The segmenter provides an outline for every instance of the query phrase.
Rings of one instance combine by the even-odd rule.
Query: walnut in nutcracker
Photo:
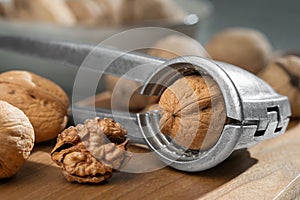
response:
[[[29,120],[25,114],[19,109],[4,101],[0,101],[0,178],[8,178],[16,174],[25,161],[29,156],[32,149],[34,145],[34,130]]]
[[[284,57],[278,58],[273,61],[261,72],[257,75],[269,84],[280,94],[287,96],[290,100],[292,112],[292,119],[299,120],[300,118],[300,61],[300,57],[294,56],[288,56]]]
[[[255,74],[259,72],[266,66],[270,59],[272,55],[272,49],[271,45],[266,36],[262,33],[254,29],[244,28],[228,28],[213,36],[206,45],[206,49],[209,55],[215,60],[226,62],[240,67],[245,69]]]
[[[219,88],[215,81],[208,76],[202,76],[192,75],[194,76],[189,76],[179,79],[165,90],[160,99],[159,104],[162,115],[160,122],[160,128],[162,133],[171,137],[175,143],[192,150],[206,150],[213,146],[217,141],[221,134],[226,118],[225,105],[223,97]]]
[[[64,131],[58,136],[57,143],[51,154],[52,160],[56,162],[62,169],[63,176],[70,182],[89,183],[99,183],[108,180],[112,175],[115,170],[119,170],[126,161],[128,157],[125,151],[127,142],[125,136],[127,132],[121,125],[108,118],[102,119],[96,118],[94,119],[85,121],[84,125],[80,124],[75,127],[70,127]]]
[[[69,102],[68,97],[64,91],[56,84],[42,77],[30,72],[22,71],[11,71],[0,74],[0,100],[6,101],[22,110],[26,114],[34,128],[35,134],[36,142],[43,142],[55,138],[66,126],[68,119],[68,114]]]

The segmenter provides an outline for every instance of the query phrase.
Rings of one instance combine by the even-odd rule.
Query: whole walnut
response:
[[[178,80],[166,89],[161,96],[159,103],[161,113],[160,126],[161,132],[166,135],[171,137],[174,142],[186,148],[194,150],[206,150],[213,146],[218,140],[222,132],[226,119],[226,115],[224,99],[218,86],[214,80],[208,76],[200,76],[195,75],[184,77]]]
[[[67,26],[75,25],[76,23],[76,19],[72,12],[64,1],[60,0],[50,0],[52,1],[46,0],[13,0],[14,6],[12,10],[13,12],[12,16],[19,19],[26,20],[30,20],[42,22],[47,22]]]
[[[112,10],[109,3],[105,0],[99,1],[101,0],[66,0],[66,2],[69,7],[73,13],[76,17],[76,18],[79,23],[88,25],[111,24],[113,23],[112,16],[113,15]]]
[[[299,119],[300,117],[300,57],[294,56],[285,56],[287,57],[282,57],[274,60],[261,72],[257,75],[269,84],[280,94],[287,96],[290,100],[292,112],[292,118]]]
[[[0,2],[0,17],[3,16],[5,16],[6,15],[5,8],[2,2]]]
[[[34,130],[29,120],[25,114],[19,109],[15,107],[4,101],[0,101],[0,178],[8,178],[16,174],[25,161],[29,156],[33,148],[34,144]]]
[[[142,23],[147,21],[162,20],[167,20],[176,22],[180,21],[180,22],[184,20],[185,12],[172,0],[122,0],[119,13],[120,13],[120,17],[122,24],[129,24]]]
[[[113,93],[111,103],[113,107],[119,110],[123,110],[128,111],[128,109],[133,112],[138,111],[144,108],[149,104],[157,102],[157,97],[152,97],[141,95],[139,93],[138,87],[139,88],[141,84],[137,82],[131,80],[123,79],[113,76],[106,76],[105,78],[105,82],[107,90],[111,91]]]
[[[159,57],[167,59],[171,59],[180,56],[188,56],[190,55],[204,57],[208,57],[206,51],[201,45],[200,43],[195,40],[191,38],[182,36],[175,35],[171,35],[164,38],[163,38],[156,43],[153,48],[148,51],[148,54],[157,57]]]
[[[254,29],[244,28],[228,28],[218,33],[212,37],[206,45],[206,49],[209,55],[215,60],[226,62],[240,67],[255,74],[259,72],[266,66],[270,59],[272,55],[272,48],[266,36],[262,33]]]
[[[99,183],[107,180],[112,177],[113,172],[120,169],[127,160],[128,156],[125,151],[126,149],[127,141],[125,136],[127,132],[122,126],[111,119],[106,118],[102,119],[96,118],[92,120],[86,120],[84,124],[80,124],[75,127],[70,127],[62,132],[58,137],[56,145],[52,151],[51,156],[53,161],[62,168],[62,172],[64,176],[69,182],[90,183]]]
[[[0,100],[6,101],[22,110],[26,114],[34,128],[35,134],[36,142],[43,142],[55,138],[66,126],[68,119],[69,100],[65,92],[57,85],[49,80],[30,72],[22,71],[11,71],[0,74]]]

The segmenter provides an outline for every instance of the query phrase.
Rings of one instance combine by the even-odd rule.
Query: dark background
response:
[[[210,35],[226,27],[237,26],[249,27],[259,29],[268,36],[275,49],[296,50],[300,50],[300,0],[211,0],[215,8],[210,26]]]

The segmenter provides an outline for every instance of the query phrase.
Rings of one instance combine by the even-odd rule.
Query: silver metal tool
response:
[[[111,49],[86,45],[47,41],[17,37],[8,37],[0,36],[0,49],[9,50],[21,53],[65,62],[73,66],[80,66],[86,56],[92,51],[104,63],[117,55],[118,59],[111,63],[108,69],[97,67],[88,67],[87,70],[101,71],[106,74],[111,74],[117,76],[121,76],[137,65],[150,64],[151,67],[146,68],[141,72],[129,73],[126,78],[140,82],[144,85],[141,90],[141,94],[146,95],[161,95],[165,88],[160,85],[169,85],[175,81],[181,74],[183,76],[195,73],[208,75],[214,79],[218,85],[224,98],[226,108],[227,122],[224,127],[220,137],[215,145],[206,151],[189,151],[181,148],[175,145],[166,138],[160,131],[159,122],[160,116],[158,111],[154,111],[143,114],[139,113],[133,113],[129,116],[121,112],[113,112],[103,109],[96,109],[98,117],[108,117],[113,118],[127,128],[128,132],[128,138],[136,142],[147,144],[152,151],[158,156],[160,160],[177,169],[185,171],[202,171],[213,167],[225,160],[234,150],[248,147],[264,140],[272,138],[284,133],[287,127],[291,113],[290,104],[287,97],[279,95],[266,83],[254,75],[235,66],[198,57],[190,56],[181,57],[168,61],[155,58],[140,54],[125,53],[120,51]],[[79,107],[73,106],[72,111],[80,114],[76,120],[81,121],[91,116],[93,109]],[[138,126],[129,126],[133,122]]]

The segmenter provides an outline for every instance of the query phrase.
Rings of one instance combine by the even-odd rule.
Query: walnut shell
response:
[[[207,44],[206,49],[209,55],[214,59],[220,61],[226,62],[240,67],[255,74],[262,70],[267,64],[272,56],[272,48],[266,36],[262,33],[258,31],[253,29],[243,28],[230,28],[223,31],[213,36]]]
[[[14,17],[24,20],[24,19],[44,22],[48,22],[62,25],[69,26],[76,24],[76,19],[75,17],[65,2],[61,0],[50,0],[52,1],[46,0],[14,0],[14,7],[13,11],[14,13]]]
[[[34,130],[29,120],[25,114],[19,109],[15,107],[4,101],[0,101],[0,178],[7,178],[15,175],[20,168],[23,164],[25,160],[29,157],[30,153],[33,148],[34,144]]]
[[[23,71],[11,71],[0,74],[0,91],[1,89],[0,100],[6,101],[22,110],[26,114],[34,128],[35,134],[36,142],[43,142],[55,138],[66,126],[68,119],[68,110],[69,104],[68,97],[62,89],[54,83],[44,78],[29,72]]]
[[[90,183],[99,183],[109,179],[112,175],[114,170],[119,170],[126,160],[127,156],[125,152],[127,143],[125,135],[128,133],[120,124],[116,123],[111,119],[102,119],[96,118],[93,120],[86,120],[84,125],[80,124],[75,127],[70,127],[64,131],[58,136],[57,143],[51,154],[52,160],[56,162],[62,169],[63,175],[69,182]],[[110,142],[106,139],[110,139]],[[110,143],[111,141],[115,143]]]
[[[200,76],[192,75],[194,76],[189,76],[179,79],[165,90],[160,98],[159,105],[161,109],[162,116],[160,120],[160,127],[162,133],[171,137],[175,143],[187,148],[194,150],[205,150],[213,146],[219,138],[222,132],[226,118],[225,105],[223,97],[219,88],[215,82],[209,76]]]
[[[148,54],[154,56],[169,59],[175,58],[179,56],[188,56],[190,55],[203,57],[207,57],[207,54],[205,50],[201,45],[200,43],[195,40],[191,38],[182,36],[174,35],[170,35],[160,40],[155,44],[153,48],[148,51]]]
[[[78,22],[83,24],[90,25],[101,24],[105,24],[112,23],[112,9],[106,0],[99,1],[93,0],[66,0],[66,2],[69,7],[72,11],[74,15],[75,15]]]
[[[294,56],[288,56],[276,59],[272,62],[260,73],[257,75],[269,84],[280,94],[287,96],[290,100],[292,112],[292,118],[300,118],[300,61],[300,57]]]
[[[161,20],[168,20],[177,22],[179,21],[183,21],[185,14],[185,13],[174,1],[170,0],[122,0],[122,2],[120,8],[120,18],[123,24],[127,24],[142,23],[146,21]]]
[[[106,89],[113,92],[112,101],[113,108],[115,108],[121,110],[128,110],[132,111],[136,111],[140,110],[144,108],[150,103],[157,102],[157,97],[153,97],[145,96],[139,94],[139,90],[136,88],[139,88],[141,84],[137,82],[125,79],[121,79],[117,77],[113,76],[106,76],[105,79]],[[117,84],[118,80],[119,81],[121,82]]]
[[[2,1],[1,3],[0,1],[0,17],[7,15],[6,14],[5,8]]]

